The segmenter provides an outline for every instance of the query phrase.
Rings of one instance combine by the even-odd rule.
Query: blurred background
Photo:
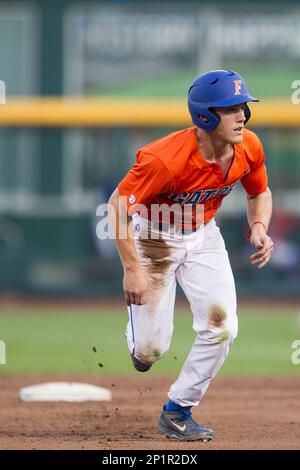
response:
[[[127,1],[76,2],[68,0],[52,1],[11,2],[0,0],[0,79],[6,82],[7,104],[1,106],[0,135],[0,294],[101,296],[120,295],[122,271],[113,241],[99,241],[94,233],[97,222],[96,207],[105,201],[134,162],[136,148],[168,133],[190,125],[186,107],[186,93],[191,82],[198,74],[213,68],[235,69],[244,76],[253,95],[261,99],[261,104],[252,105],[253,118],[250,125],[263,141],[271,187],[274,195],[275,211],[271,231],[277,246],[270,265],[261,272],[250,265],[248,259],[250,248],[245,241],[244,234],[247,227],[245,197],[240,187],[226,200],[218,217],[230,254],[239,293],[248,296],[299,296],[300,254],[300,192],[299,185],[300,163],[300,106],[291,104],[292,82],[300,78],[300,8],[296,2],[264,4],[216,1],[165,2]]]
[[[259,366],[256,360],[253,372],[296,371],[289,361],[290,343],[295,337],[297,307],[290,308],[284,316],[272,317],[272,334],[270,320],[279,299],[288,305],[299,300],[300,260],[300,105],[291,104],[292,83],[300,78],[300,4],[296,1],[235,2],[221,1],[80,1],[66,0],[14,1],[0,0],[0,79],[6,83],[6,105],[0,105],[0,294],[3,298],[71,298],[122,299],[122,269],[113,240],[96,239],[96,207],[106,200],[134,162],[137,148],[168,133],[191,125],[186,105],[186,94],[191,81],[200,73],[216,68],[234,69],[244,76],[252,95],[261,99],[261,103],[252,105],[252,118],[249,126],[259,135],[265,148],[267,169],[274,198],[275,211],[270,231],[276,246],[270,264],[261,271],[249,264],[251,248],[244,239],[247,228],[245,193],[238,186],[224,202],[218,219],[230,256],[240,299],[266,299],[269,303],[261,310],[248,309],[243,321],[250,338],[241,344],[245,355],[237,354],[232,371],[251,371],[249,351],[253,352],[253,333],[267,362]],[[14,312],[1,316],[0,338],[11,340],[11,370],[33,370],[32,364],[40,358],[40,370],[84,369],[82,356],[99,337],[100,329],[112,334],[104,334],[104,354],[110,355],[113,343],[119,352],[120,339],[113,331],[121,332],[120,321],[125,325],[127,315],[109,317],[109,308],[102,303],[107,315],[107,324],[96,331],[91,317],[78,317],[76,325],[68,316],[49,316],[42,319],[30,313],[12,322]],[[266,346],[267,331],[277,340],[276,348]],[[68,356],[66,347],[76,339],[76,349]],[[121,371],[118,357],[111,371]],[[173,367],[167,364],[166,370],[178,370],[178,362]],[[190,347],[183,337],[177,340]],[[48,359],[41,355],[42,347]]]

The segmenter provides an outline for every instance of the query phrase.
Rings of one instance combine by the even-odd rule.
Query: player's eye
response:
[[[241,109],[242,110],[244,111],[245,107],[243,106],[235,106],[227,108],[227,113],[230,114],[235,113],[239,113]]]

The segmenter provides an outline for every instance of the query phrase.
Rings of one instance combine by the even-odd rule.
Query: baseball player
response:
[[[117,216],[116,241],[124,271],[123,287],[128,308],[129,320],[126,332],[128,345],[134,366],[138,371],[145,372],[168,351],[172,335],[176,282],[180,284],[190,304],[196,338],[178,378],[169,390],[168,399],[160,415],[158,429],[170,439],[210,441],[213,437],[213,429],[198,424],[192,417],[191,407],[198,405],[212,380],[222,365],[237,334],[236,295],[233,275],[223,239],[214,217],[223,200],[240,181],[247,195],[247,211],[249,226],[247,238],[255,249],[250,258],[251,263],[261,268],[268,263],[273,249],[273,242],[267,233],[272,211],[272,196],[268,187],[263,148],[257,135],[244,127],[250,117],[248,102],[259,101],[250,95],[242,77],[234,71],[214,70],[199,76],[192,84],[188,93],[188,106],[194,126],[168,135],[137,150],[136,162],[111,196],[110,206]],[[125,230],[127,236],[119,237],[120,229]],[[167,208],[171,214],[167,222],[165,217]]]

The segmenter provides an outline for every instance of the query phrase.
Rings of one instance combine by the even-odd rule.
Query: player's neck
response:
[[[202,133],[196,128],[196,132],[198,143],[198,145],[201,155],[205,161],[213,163],[214,162],[219,162],[225,159],[233,157],[234,152],[232,144],[227,143],[221,140],[215,139],[217,138],[212,139],[207,133]]]

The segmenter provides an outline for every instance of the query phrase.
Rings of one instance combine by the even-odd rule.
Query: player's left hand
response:
[[[269,262],[274,246],[272,239],[268,236],[263,227],[258,226],[253,226],[249,242],[256,248],[256,252],[250,256],[251,264],[258,265],[259,270]]]

